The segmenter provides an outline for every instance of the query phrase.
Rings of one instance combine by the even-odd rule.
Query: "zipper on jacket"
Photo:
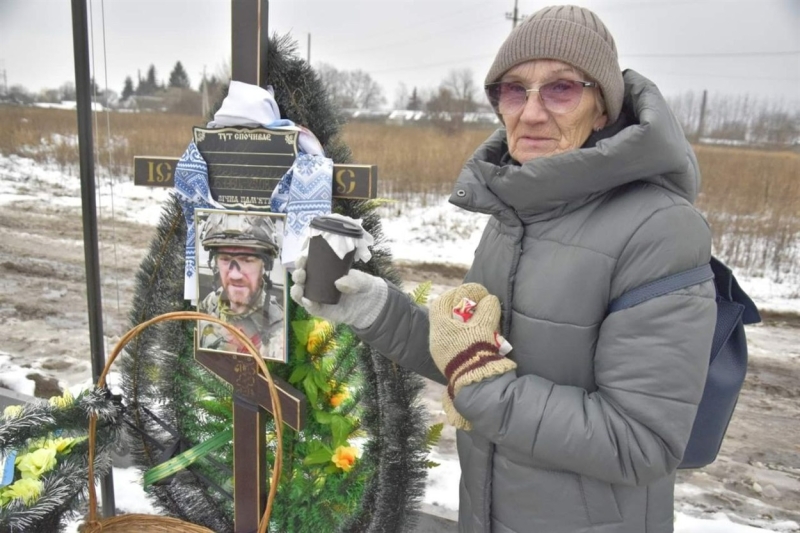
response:
[[[513,294],[517,270],[521,256],[521,245],[524,234],[524,225],[518,226],[518,233],[514,241],[515,248],[509,272],[506,297],[507,307],[503,319],[503,323],[501,329],[501,334],[505,337],[509,339],[512,311]]]

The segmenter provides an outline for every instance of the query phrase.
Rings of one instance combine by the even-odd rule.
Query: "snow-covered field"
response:
[[[470,264],[486,216],[459,211],[442,198],[438,201],[415,205],[407,203],[390,204],[382,208],[383,225],[394,257],[402,261],[464,265]],[[36,163],[29,159],[0,156],[0,208],[10,210],[21,203],[30,202],[60,207],[73,215],[80,207],[80,184],[75,171],[65,173],[53,167]],[[795,521],[768,518],[771,513],[768,508],[762,513],[710,512],[708,507],[693,507],[694,500],[715,490],[684,482],[677,485],[677,493],[675,532],[680,533],[752,533],[761,531],[800,532],[800,525]],[[150,226],[157,224],[162,204],[169,194],[168,190],[135,187],[130,183],[110,183],[102,179],[97,202],[101,217],[101,227],[113,224],[112,220],[134,222]],[[457,508],[459,468],[454,451],[436,450],[430,458],[441,465],[431,470],[424,502],[442,508],[446,514],[453,514]],[[740,283],[761,309],[800,314],[800,279],[778,284],[767,279],[739,276]],[[140,474],[135,468],[115,469],[116,504],[119,509],[131,512],[154,512],[139,482]],[[15,383],[14,389],[27,394],[33,394],[33,382],[24,377],[30,371],[13,362],[12,354],[0,353],[0,366],[4,383]],[[785,348],[798,340],[797,332],[788,331],[786,338],[775,340],[773,333],[759,343],[765,358],[779,352],[787,357],[800,359],[798,349]],[[84,366],[82,373],[76,372],[62,383],[74,390],[89,384]],[[74,246],[80,243],[65,241],[64,246]],[[77,531],[77,520],[68,531]],[[758,349],[752,355],[759,356]]]

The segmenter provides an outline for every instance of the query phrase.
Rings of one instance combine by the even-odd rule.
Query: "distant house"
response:
[[[58,103],[52,103],[42,102],[34,103],[33,106],[40,108],[50,109],[77,110],[77,101],[62,101]],[[92,111],[105,111],[106,109],[101,103],[97,102],[92,102]]]
[[[168,102],[164,96],[153,96],[133,95],[119,104],[122,108],[138,112],[165,112],[168,108]]]
[[[406,123],[417,123],[425,119],[426,114],[424,111],[414,110],[392,110],[387,118],[387,123],[398,125],[402,125]]]
[[[352,121],[383,121],[387,124],[400,126],[425,123],[433,121],[446,122],[458,121],[472,125],[496,125],[500,123],[498,117],[492,112],[469,112],[462,115],[445,112],[431,113],[427,111],[398,109],[392,110],[378,110],[346,109],[342,111],[345,117]]]

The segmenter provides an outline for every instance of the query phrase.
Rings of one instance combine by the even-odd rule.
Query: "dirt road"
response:
[[[747,380],[718,462],[703,470],[680,472],[677,491],[678,507],[695,515],[723,511],[735,520],[757,525],[760,519],[773,526],[779,519],[800,522],[800,317],[768,315],[764,324],[748,329],[752,357]],[[0,209],[0,321],[3,325],[0,337],[0,351],[9,363],[27,368],[37,381],[37,395],[45,397],[59,392],[58,384],[82,382],[90,378],[90,367],[81,220],[79,209],[59,207],[38,200],[19,200]],[[104,332],[111,343],[128,328],[127,313],[132,296],[134,275],[154,232],[154,228],[129,222],[100,220]],[[398,263],[398,268],[409,289],[421,281],[432,280],[434,295],[460,282],[464,269],[439,265]],[[441,388],[430,382],[424,400],[434,418],[443,419],[439,403]],[[454,431],[447,430],[439,447],[442,452],[454,450]]]

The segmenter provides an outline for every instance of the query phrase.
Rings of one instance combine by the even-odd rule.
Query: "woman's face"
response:
[[[524,163],[535,158],[555,155],[576,149],[583,145],[593,130],[605,127],[607,120],[607,115],[601,107],[598,87],[587,87],[582,89],[580,101],[574,109],[564,114],[548,110],[537,92],[530,92],[524,106],[514,112],[502,115],[505,123],[510,154],[517,162]],[[573,67],[565,63],[553,60],[533,60],[516,66],[503,75],[500,82],[519,82],[527,88],[538,88],[546,84],[560,80],[581,81],[589,81],[588,77]]]

